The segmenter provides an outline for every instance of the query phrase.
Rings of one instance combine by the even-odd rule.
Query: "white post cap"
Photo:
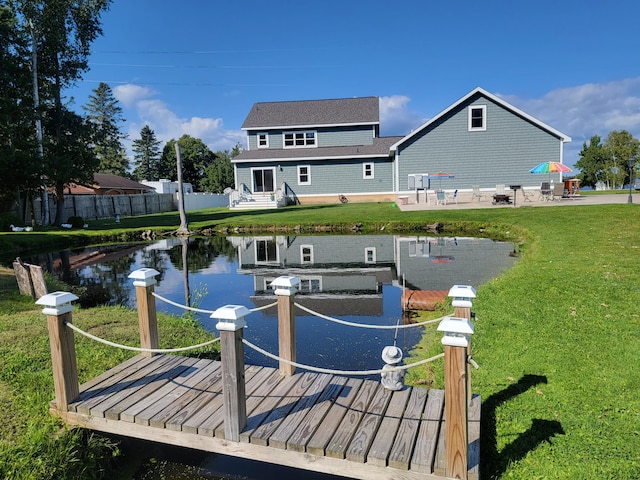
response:
[[[290,296],[295,294],[298,290],[300,282],[300,279],[294,276],[280,276],[271,282],[270,286],[274,288],[274,294],[279,295]]]
[[[453,307],[472,308],[472,299],[476,297],[476,290],[472,286],[466,285],[453,285],[448,294],[449,297],[453,297],[452,304]]]
[[[152,268],[141,268],[136,270],[127,277],[134,280],[133,285],[137,287],[145,287],[155,285],[156,281],[155,277],[161,274],[156,270]]]
[[[37,300],[35,304],[46,306],[42,311],[43,314],[57,316],[69,312],[73,310],[72,301],[78,300],[77,296],[71,293],[59,291],[44,295]]]
[[[442,345],[453,346],[466,347],[468,346],[469,336],[474,333],[474,326],[468,319],[459,317],[453,317],[445,316],[436,330],[444,332],[442,340]]]
[[[217,330],[222,331],[235,331],[240,329],[246,327],[246,323],[243,318],[251,312],[243,305],[226,305],[215,310],[209,317],[220,320],[216,325]]]

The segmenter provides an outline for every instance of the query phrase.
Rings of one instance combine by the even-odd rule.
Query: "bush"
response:
[[[67,221],[67,223],[72,225],[72,228],[81,228],[83,227],[85,223],[84,219],[80,216],[71,216]]]
[[[0,231],[10,231],[10,225],[18,226],[22,226],[22,220],[17,216],[13,214],[6,215],[0,216]]]

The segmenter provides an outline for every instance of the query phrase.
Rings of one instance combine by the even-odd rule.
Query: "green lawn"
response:
[[[640,246],[639,206],[626,204],[589,206],[499,208],[493,209],[404,212],[387,203],[327,206],[291,207],[283,210],[236,213],[220,209],[189,214],[190,227],[199,231],[242,228],[252,231],[261,228],[278,233],[286,230],[299,232],[334,231],[350,232],[357,223],[363,232],[422,232],[427,224],[442,222],[446,232],[516,240],[522,258],[510,271],[477,288],[475,334],[472,340],[474,356],[481,368],[473,373],[474,391],[482,395],[482,478],[547,479],[640,479],[640,308],[640,277],[638,257]],[[48,371],[42,367],[48,342],[37,310],[22,311],[25,303],[1,289],[2,307],[0,319],[0,383],[0,402],[19,412],[24,408],[41,423],[46,423],[46,403],[53,393]],[[112,233],[131,239],[131,230],[171,231],[179,225],[178,213],[125,219],[114,233],[107,222],[91,222],[89,231],[42,233],[44,243],[56,236],[75,242],[93,243],[110,237]],[[17,424],[8,441],[0,442],[0,463],[12,457],[5,454],[20,446],[24,456],[38,458],[44,454],[33,445],[45,440],[33,434],[26,437],[25,415],[15,414]],[[20,252],[14,239],[20,240],[22,249],[35,248],[28,237],[17,234],[1,234],[0,245],[11,245],[12,252]],[[17,352],[16,337],[27,336],[38,348],[37,364],[26,351]],[[439,348],[440,334],[431,329],[425,334],[427,347],[419,352],[426,357]],[[435,386],[442,387],[441,369],[434,363]],[[103,357],[96,369],[108,361]]]

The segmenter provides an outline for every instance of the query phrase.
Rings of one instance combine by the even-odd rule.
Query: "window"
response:
[[[311,185],[310,169],[310,165],[300,165],[297,167],[298,177],[298,185]]]
[[[273,239],[256,239],[255,244],[255,260],[256,264],[271,264],[278,263],[279,256],[278,247],[276,243]]]
[[[373,179],[374,177],[374,164],[372,163],[364,163],[363,166],[363,179]]]
[[[480,105],[478,106],[470,106],[468,109],[468,127],[469,131],[486,131],[486,105]]]
[[[304,264],[310,264],[314,263],[313,246],[314,245],[301,245],[300,248],[300,255],[301,263]]]
[[[258,148],[268,148],[269,146],[268,138],[268,134],[266,133],[258,133],[257,136],[257,144]]]
[[[317,277],[313,278],[300,278],[299,292],[304,293],[318,293],[322,291],[322,287],[321,278]]]
[[[304,132],[286,132],[283,134],[284,138],[284,148],[294,148],[309,147],[309,146],[316,147],[316,131],[306,131]]]
[[[429,257],[429,250],[430,244],[427,242],[418,240],[420,241],[410,241],[408,247],[409,257]]]
[[[365,263],[368,264],[376,263],[376,248],[374,247],[366,247],[365,250]]]

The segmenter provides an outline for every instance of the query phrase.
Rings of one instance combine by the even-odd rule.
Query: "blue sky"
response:
[[[640,139],[640,2],[633,0],[598,2],[593,0],[517,1],[348,0],[294,1],[115,0],[103,18],[104,35],[93,43],[89,72],[67,94],[79,109],[100,81],[109,84],[122,106],[129,143],[147,123],[162,142],[187,134],[202,139],[213,151],[228,149],[247,138],[240,127],[254,102],[377,96],[381,98],[381,135],[405,135],[479,86],[491,92],[574,139],[565,148],[565,163],[573,165],[583,144],[596,134],[604,138],[610,131],[625,129]]]

